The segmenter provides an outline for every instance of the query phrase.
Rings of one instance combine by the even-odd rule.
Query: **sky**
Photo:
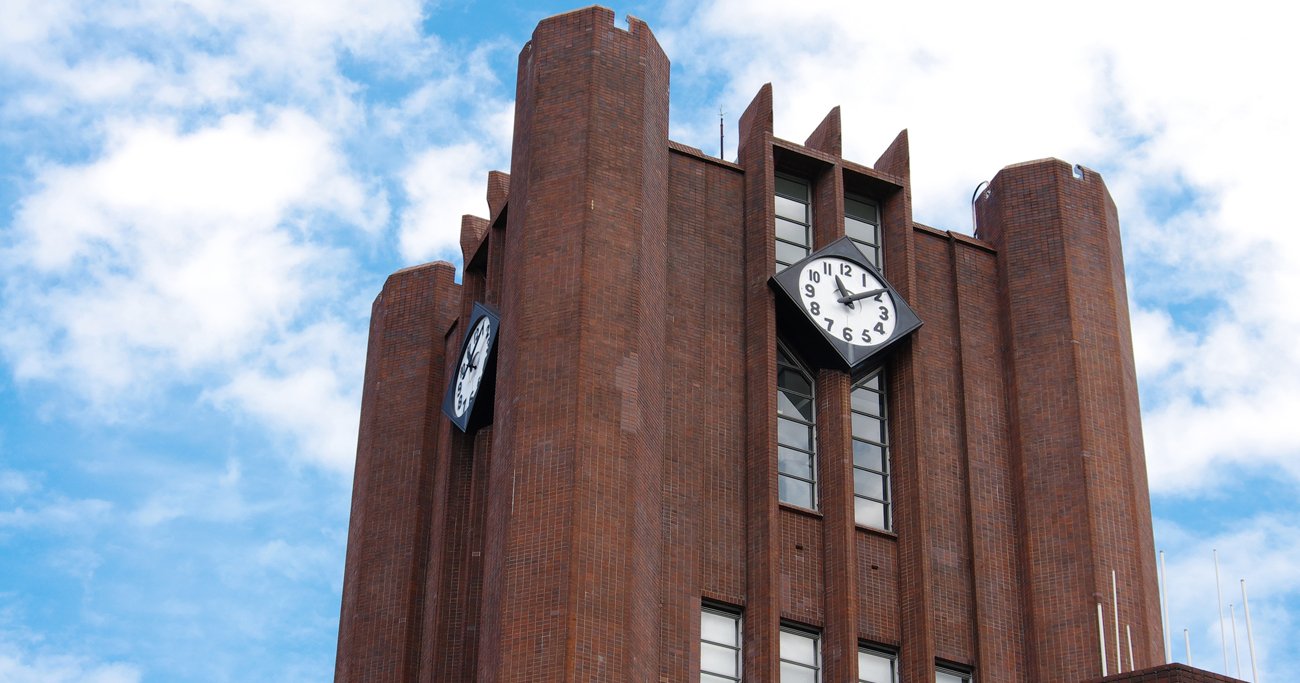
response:
[[[508,170],[516,59],[539,19],[576,7],[552,2],[372,0],[0,0],[0,683],[324,681],[332,677],[369,307],[389,272],[438,258],[458,263],[460,215],[486,215],[485,178],[491,169]],[[1288,203],[1300,149],[1294,67],[1300,60],[1290,25],[1264,3],[1140,2],[853,3],[706,0],[614,5],[620,25],[629,14],[647,21],[673,62],[671,138],[716,153],[718,112],[724,114],[732,159],[737,118],[763,83],[773,83],[776,135],[801,142],[832,106],[842,106],[845,157],[871,164],[902,129],[909,129],[916,221],[969,233],[971,193],[1006,164],[1054,156],[1101,172],[1118,206],[1123,232],[1157,549],[1164,550],[1175,660],[1187,661],[1181,635],[1188,628],[1194,665],[1224,672],[1213,555],[1217,549],[1225,604],[1233,603],[1245,679],[1251,676],[1240,581],[1246,579],[1260,680],[1284,680],[1300,650],[1300,437],[1300,233]]]

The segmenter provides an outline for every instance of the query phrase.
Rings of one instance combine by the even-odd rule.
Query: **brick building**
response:
[[[870,166],[841,158],[840,113],[834,108],[802,145],[773,137],[771,87],[761,89],[741,118],[738,160],[729,163],[668,139],[669,61],[642,21],[617,29],[610,11],[596,6],[544,20],[520,54],[511,170],[487,177],[488,217],[462,219],[463,278],[443,261],[393,273],[374,303],[346,563],[336,681],[723,681],[858,680],[1079,682],[1100,676],[1097,604],[1102,603],[1111,671],[1139,669],[1107,680],[1216,681],[1223,678],[1164,662],[1152,535],[1116,209],[1097,173],[1053,159],[1013,165],[999,172],[978,201],[976,238],[914,223],[906,131]],[[847,235],[925,324],[854,374],[804,353],[816,329],[779,312],[772,274]],[[478,396],[480,421],[463,432],[440,409],[461,365],[462,345],[477,301],[499,312],[494,366]],[[1126,631],[1116,652],[1112,587]]]

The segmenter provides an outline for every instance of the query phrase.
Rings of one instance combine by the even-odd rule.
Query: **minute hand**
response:
[[[884,288],[881,288],[853,294],[841,297],[838,300],[839,303],[848,303],[887,292],[888,290]]]

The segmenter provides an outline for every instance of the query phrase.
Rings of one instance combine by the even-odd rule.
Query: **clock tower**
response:
[[[1165,665],[1117,211],[1099,174],[1052,158],[1010,166],[997,173],[977,202],[978,232],[971,236],[914,222],[907,131],[869,164],[843,158],[838,107],[801,144],[774,136],[771,86],[763,86],[741,117],[738,159],[726,161],[668,139],[669,62],[647,25],[635,19],[618,29],[609,9],[593,7],[545,19],[520,52],[511,168],[487,177],[488,215],[461,221],[462,277],[442,261],[391,275],[373,307],[344,583],[336,683],[475,681],[900,681],[1076,683],[1100,677],[1104,641],[1110,672],[1157,669],[1166,681],[1201,681],[1195,670]],[[1097,604],[1132,631],[1132,646],[1097,626]]]

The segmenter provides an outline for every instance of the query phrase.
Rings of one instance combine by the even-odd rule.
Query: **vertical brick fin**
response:
[[[508,173],[494,170],[489,172],[487,184],[486,199],[489,209],[489,222],[495,222],[500,212],[506,205],[509,193],[510,177]]]
[[[895,531],[898,535],[898,609],[903,647],[900,652],[900,679],[921,680],[933,677],[935,654],[934,592],[931,565],[930,481],[926,469],[933,449],[925,426],[930,417],[925,397],[939,391],[931,385],[940,379],[923,371],[923,359],[939,351],[939,340],[922,327],[905,346],[895,352],[888,363],[890,404],[891,458],[894,468]],[[903,188],[881,199],[881,210],[884,271],[891,283],[907,300],[916,300],[920,293],[917,278],[917,256],[912,211],[908,133],[904,129],[876,162],[876,168],[901,180]],[[923,321],[929,313],[924,309],[917,310]]]
[[[434,470],[433,454],[428,452],[442,424],[440,406],[445,348],[442,340],[460,308],[460,291],[454,282],[455,268],[450,263],[439,262],[402,270],[390,276],[373,307],[363,396],[344,583],[336,675],[337,683],[414,681],[419,664],[427,548],[432,541],[430,527]]]
[[[859,602],[855,535],[856,531],[851,437],[850,382],[848,374],[834,370],[821,370],[817,376],[817,436],[823,520],[821,525],[823,557],[822,564],[823,637],[824,681],[858,681],[857,658],[857,615]]]
[[[844,196],[845,190],[841,164],[837,163],[813,179],[812,198],[812,210],[814,250],[821,248],[844,236]]]
[[[511,188],[503,257],[511,266],[503,275],[496,414],[488,488],[483,627],[478,655],[480,679],[499,681],[651,681],[657,678],[661,543],[659,475],[663,466],[663,403],[668,154],[668,60],[644,23],[630,19],[628,32],[615,28],[611,10],[593,6],[542,21],[521,58]]]
[[[763,84],[739,119],[739,142],[737,153],[737,165],[748,166],[745,156],[747,141],[756,140],[764,136],[768,136],[768,147],[770,148],[770,137],[773,133],[773,100],[771,83]],[[770,150],[766,154],[770,155]]]
[[[1097,666],[1096,602],[1103,601],[1110,624],[1111,569],[1119,575],[1121,621],[1138,634],[1156,633],[1159,627],[1152,540],[1145,483],[1132,355],[1119,254],[1118,221],[1102,178],[1088,170],[1077,179],[1067,163],[1050,159],[1006,167],[995,177],[976,210],[999,254],[1000,290],[1005,319],[1013,455],[1019,467],[1025,593],[1029,616],[1031,678],[1043,681],[1078,681],[1096,674]],[[1138,635],[1133,656],[1140,667],[1158,664],[1159,650],[1155,637]],[[1116,650],[1111,628],[1107,648],[1112,658]]]
[[[777,482],[775,378],[776,366],[776,327],[773,297],[766,283],[774,268],[775,177],[772,144],[772,91],[769,83],[762,87],[740,119],[738,153],[739,164],[744,167],[744,312],[746,411],[745,486],[746,596],[743,640],[745,677],[757,681],[779,681],[778,632],[781,616],[779,567],[776,544],[780,536]]]
[[[1015,467],[1008,453],[1006,384],[1002,381],[1002,363],[996,254],[949,233],[950,259],[953,276],[952,297],[957,317],[961,433],[967,479],[965,529],[971,549],[970,580],[973,584],[974,604],[972,618],[977,650],[974,660],[978,672],[997,671],[1007,680],[1031,680],[1026,671],[1025,652],[1026,625],[1022,615],[1020,550],[1015,490]]]
[[[804,146],[838,157],[842,157],[842,142],[840,106],[835,106],[828,113],[823,120],[806,140]]]
[[[488,233],[489,222],[485,219],[470,215],[463,215],[461,220],[460,239],[460,245],[462,252],[462,263],[468,264],[477,250],[483,238]]]
[[[874,169],[910,180],[910,156],[908,136],[908,131],[905,129],[897,135],[895,139],[875,163]]]

